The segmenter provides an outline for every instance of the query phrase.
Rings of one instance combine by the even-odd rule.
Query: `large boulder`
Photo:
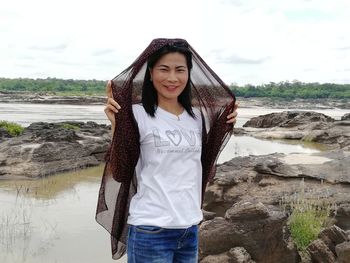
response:
[[[243,125],[243,127],[265,128],[280,127],[290,128],[311,123],[312,122],[333,122],[334,119],[326,115],[320,113],[308,111],[285,111],[280,113],[272,113],[252,118]]]
[[[311,243],[308,247],[307,250],[311,257],[312,261],[312,262],[323,263],[334,263],[336,262],[336,258],[334,254],[333,253],[324,242],[320,239],[317,239]]]
[[[299,262],[300,258],[296,250],[295,246],[290,244],[288,236],[285,234],[287,230],[286,225],[287,216],[282,212],[269,208],[258,202],[250,202],[239,202],[233,205],[226,213],[225,218],[216,218],[204,222],[200,228],[199,248],[202,257],[207,257],[210,255],[220,254],[220,257],[238,257],[233,254],[230,256],[228,252],[235,247],[243,247],[255,262],[270,262],[268,263],[281,262],[282,257],[287,262]]]
[[[349,122],[350,118],[350,113],[348,113],[344,114],[341,118],[341,120],[348,120]]]
[[[0,144],[0,176],[8,177],[15,176],[38,177],[90,166],[95,166],[101,163],[110,142],[110,128],[106,125],[99,125],[93,122],[73,122],[51,123],[39,122],[32,124],[24,130],[23,135],[6,140]]]
[[[345,231],[335,225],[332,226],[321,231],[321,232],[318,237],[323,241],[334,254],[336,253],[336,251],[335,247],[339,244],[344,242],[347,241],[347,236]]]
[[[263,139],[284,139],[299,140],[307,142],[315,142],[325,144],[331,149],[337,149],[350,150],[350,121],[345,119],[338,121],[336,121],[330,117],[320,113],[310,112],[285,111],[280,113],[273,113],[256,117],[251,119],[243,125],[244,129],[238,131],[238,134],[244,134]]]
[[[350,242],[344,242],[342,243],[337,245],[336,248],[335,248],[338,259],[338,263],[349,263],[350,261]]]

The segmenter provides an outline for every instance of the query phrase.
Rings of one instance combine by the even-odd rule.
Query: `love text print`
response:
[[[196,142],[200,142],[201,138],[199,133],[191,130],[190,131],[186,130],[180,130],[176,129],[172,130],[166,130],[164,133],[163,139],[160,135],[160,131],[156,128],[152,129],[153,134],[155,148],[165,147],[169,148],[169,147],[173,146],[172,149],[167,150],[168,153],[169,151],[174,152],[191,152],[195,151],[196,152],[200,150],[200,147],[196,147]],[[187,147],[180,149],[174,149],[173,147],[180,147],[178,146]],[[158,149],[157,152],[162,153],[164,152],[163,148],[162,150]],[[197,143],[197,146],[201,144]]]

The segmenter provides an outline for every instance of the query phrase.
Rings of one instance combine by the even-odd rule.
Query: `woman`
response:
[[[198,262],[198,225],[203,218],[201,210],[202,198],[207,182],[215,176],[215,165],[217,157],[230,135],[237,116],[235,98],[228,88],[208,66],[184,39],[155,39],[132,65],[107,84],[108,98],[105,112],[111,122],[113,137],[111,146],[106,157],[106,163],[100,191],[96,220],[111,233],[113,258],[118,260],[127,250],[128,262]]]

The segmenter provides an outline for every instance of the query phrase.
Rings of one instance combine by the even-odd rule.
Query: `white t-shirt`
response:
[[[193,108],[196,118],[191,117],[185,110],[179,117],[158,107],[154,118],[148,115],[145,111],[142,105],[133,105],[133,112],[138,125],[140,136],[140,156],[136,168],[136,174],[138,182],[137,192],[133,197],[131,201],[129,211],[128,224],[137,225],[152,225],[169,228],[185,228],[198,223],[203,219],[201,209],[202,169],[201,161],[202,135],[202,125],[200,113],[198,109]]]

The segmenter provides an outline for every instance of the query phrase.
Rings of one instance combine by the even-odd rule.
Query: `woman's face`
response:
[[[185,56],[178,52],[173,52],[164,55],[157,61],[152,69],[150,69],[151,76],[154,88],[156,89],[158,96],[158,104],[165,102],[177,101],[177,98],[182,92],[186,86],[188,79],[189,74]]]

